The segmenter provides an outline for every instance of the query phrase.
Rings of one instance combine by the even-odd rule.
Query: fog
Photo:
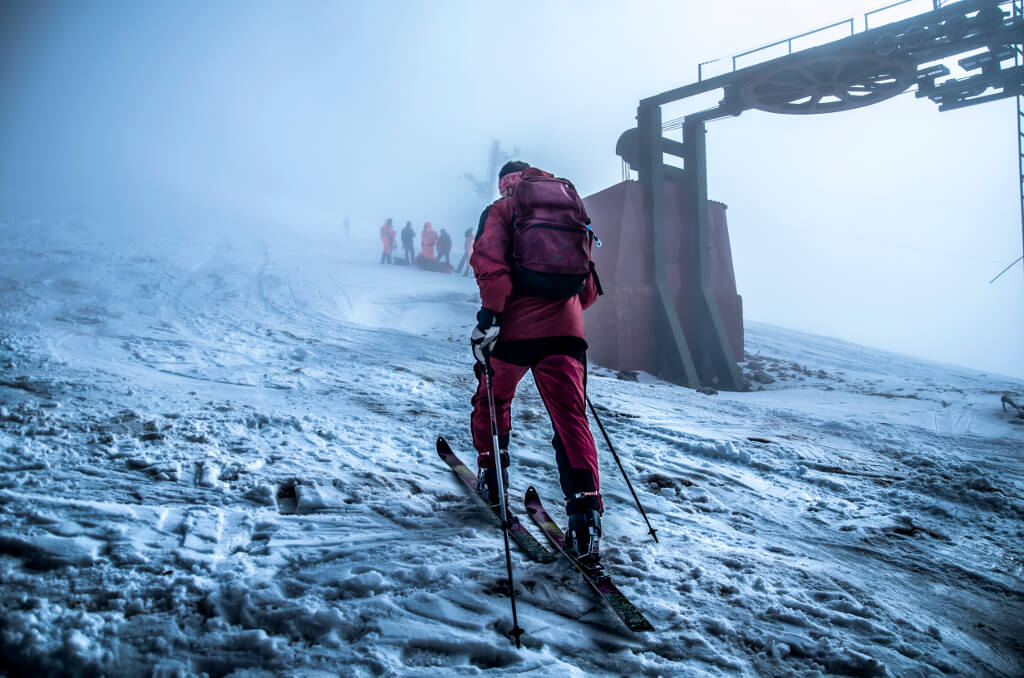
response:
[[[383,219],[431,221],[456,233],[474,225],[483,203],[461,175],[483,175],[491,139],[520,147],[522,159],[573,179],[585,195],[621,181],[623,169],[613,150],[619,134],[634,125],[638,100],[695,81],[697,63],[728,56],[851,16],[861,29],[864,12],[887,2],[526,2],[495,4],[472,2],[6,2],[0,12],[0,206],[5,211],[55,210],[112,215],[127,211],[180,212],[290,228],[338,229],[348,215],[355,235],[373,237]],[[756,111],[708,124],[709,195],[726,203],[737,279],[747,318],[1011,376],[1024,377],[1024,264],[992,283],[988,281],[1022,253],[1014,100],[1010,99],[945,113],[910,93],[870,107],[825,116],[780,116]]]

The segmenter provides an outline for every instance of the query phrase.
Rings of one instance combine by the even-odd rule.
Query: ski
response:
[[[637,632],[654,630],[653,626],[614,584],[599,562],[594,564],[581,562],[567,551],[564,544],[565,537],[562,531],[546,511],[535,488],[531,486],[526,490],[525,502],[528,513],[558,552],[572,563],[591,587],[608,607],[615,613],[630,630]]]
[[[516,515],[508,510],[509,533],[516,542],[527,554],[532,560],[543,563],[551,563],[557,558],[553,553],[542,546],[533,535],[529,532]],[[500,507],[488,505],[476,492],[476,477],[470,469],[457,457],[443,437],[439,437],[437,441],[437,451],[440,456],[471,491],[472,495],[477,498],[500,523],[501,519]]]

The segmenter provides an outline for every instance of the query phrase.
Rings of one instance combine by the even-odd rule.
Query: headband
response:
[[[504,195],[506,191],[511,188],[520,180],[523,171],[518,171],[507,174],[499,179],[499,194]]]

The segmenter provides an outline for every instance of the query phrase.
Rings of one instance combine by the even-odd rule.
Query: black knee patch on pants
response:
[[[566,511],[570,514],[589,509],[601,510],[601,507],[593,474],[590,469],[572,468],[569,464],[568,458],[563,444],[557,433],[552,440],[552,444],[555,450],[561,488],[566,499]],[[585,496],[577,498],[576,495],[582,493],[590,493]]]

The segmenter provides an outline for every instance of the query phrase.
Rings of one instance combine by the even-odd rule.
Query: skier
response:
[[[466,230],[464,235],[465,239],[464,254],[456,269],[455,268],[456,273],[463,273],[463,267],[467,265],[473,248],[474,236],[473,230],[471,228]],[[471,269],[467,266],[464,276],[468,276]]]
[[[380,264],[388,263],[392,263],[392,254],[395,244],[395,230],[393,226],[392,219],[388,218],[382,226],[380,231],[383,250]]]
[[[414,257],[414,240],[415,232],[410,220],[406,224],[401,232],[401,236],[403,249],[403,255],[406,261],[410,265],[412,265]]]
[[[529,187],[552,175],[518,161],[506,163],[499,172],[500,198],[482,212],[470,260],[483,301],[471,337],[478,386],[472,400],[471,430],[478,457],[478,492],[493,505],[498,504],[497,476],[491,431],[485,370],[490,370],[499,439],[503,484],[508,487],[510,408],[517,384],[527,371],[531,371],[554,428],[553,446],[569,519],[565,543],[581,557],[597,559],[603,505],[600,493],[596,446],[587,421],[585,394],[586,356],[583,310],[595,302],[600,289],[589,253],[589,244],[576,248],[584,271],[567,290],[555,289],[570,276],[531,277],[534,272],[511,266],[514,240],[517,254],[543,257],[550,247],[523,253],[524,233],[512,224],[515,204],[517,225],[523,218]],[[542,238],[591,237],[583,205],[573,187],[571,194],[578,205],[571,228],[549,223],[557,228],[534,229]],[[568,200],[570,184],[563,180],[557,187]]]
[[[438,262],[444,261],[449,264],[449,271],[450,269],[450,254],[452,246],[452,240],[446,229],[441,228],[438,243]]]

